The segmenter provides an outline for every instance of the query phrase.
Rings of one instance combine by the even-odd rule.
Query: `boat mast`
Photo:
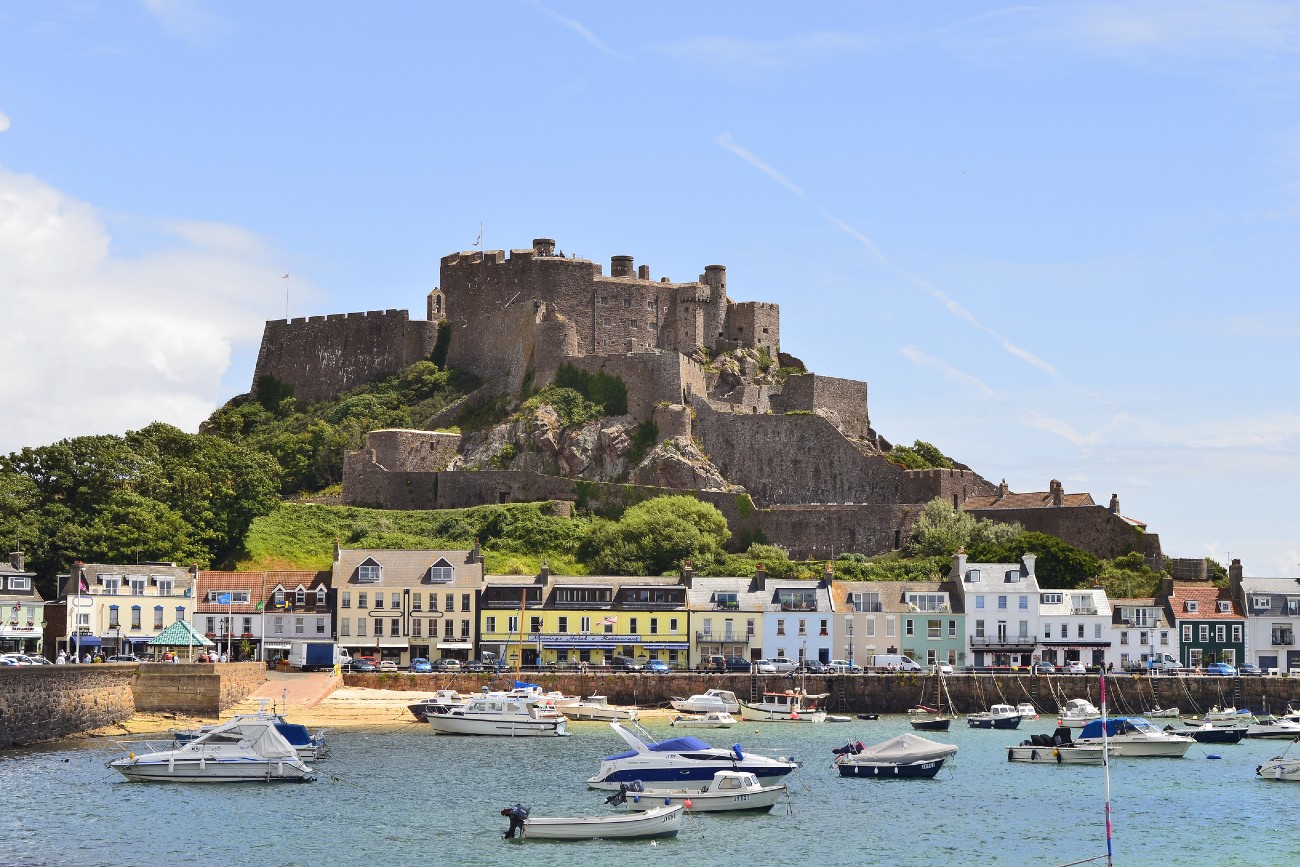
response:
[[[1108,736],[1108,721],[1106,697],[1105,670],[1104,665],[1100,672],[1100,699],[1101,703],[1103,760],[1105,799],[1106,861],[1108,867],[1113,864],[1111,808],[1110,797],[1109,761]]]

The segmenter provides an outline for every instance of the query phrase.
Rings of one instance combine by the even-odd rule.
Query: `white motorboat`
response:
[[[453,706],[463,706],[466,701],[465,697],[455,690],[449,689],[437,690],[434,695],[408,705],[408,708],[418,721],[425,722],[429,707],[435,705],[444,707]]]
[[[667,804],[684,806],[688,812],[709,812],[734,811],[767,812],[788,792],[784,783],[764,786],[750,772],[716,771],[712,780],[700,787],[657,788],[647,790],[638,783],[622,785],[619,792],[605,800],[616,806],[624,804],[631,810],[650,810]]]
[[[735,693],[729,690],[717,689],[709,689],[701,694],[693,695],[686,699],[673,698],[670,703],[673,709],[683,713],[700,714],[706,714],[711,711],[723,711],[735,714],[740,712],[740,705]]]
[[[1254,716],[1250,710],[1232,707],[1222,708],[1215,706],[1206,712],[1199,722],[1189,723],[1194,724],[1204,723],[1219,727],[1226,727],[1231,728],[1248,726],[1255,722]],[[1196,717],[1192,717],[1192,721],[1196,721]]]
[[[1155,708],[1145,712],[1144,716],[1148,718],[1177,718],[1181,715],[1178,707],[1171,707],[1169,708]]]
[[[670,726],[677,728],[731,728],[735,723],[735,719],[731,714],[725,711],[713,711],[700,715],[678,715],[671,721]]]
[[[971,714],[967,716],[968,725],[972,728],[995,729],[1015,729],[1020,725],[1021,715],[1016,708],[1006,704],[993,704],[988,711]]]
[[[1283,756],[1273,758],[1257,767],[1256,771],[1257,775],[1266,780],[1300,782],[1300,759],[1287,759]]]
[[[618,789],[621,784],[639,781],[648,788],[699,785],[711,781],[718,770],[732,770],[751,773],[764,785],[773,784],[798,767],[800,763],[785,757],[774,758],[745,753],[737,743],[730,748],[716,748],[693,736],[681,736],[658,742],[646,731],[633,723],[611,722],[610,727],[630,746],[629,750],[606,757],[602,762],[596,775],[586,780],[589,787],[599,789]]]
[[[462,706],[430,706],[425,718],[435,734],[497,736],[517,737],[526,736],[567,736],[567,718],[551,705],[540,703],[528,697],[510,697],[506,695],[484,694],[470,699]]]
[[[314,762],[327,756],[328,752],[323,730],[313,733],[304,725],[287,722],[282,714],[268,709],[269,699],[259,699],[260,705],[258,711],[250,714],[234,714],[229,722],[249,720],[270,720],[279,732],[294,748],[299,758],[306,762]],[[188,743],[213,730],[220,724],[211,724],[188,730],[173,729],[171,732],[177,744]]]
[[[1097,719],[1085,725],[1075,742],[1084,745],[1091,744],[1098,745],[1103,742],[1102,726],[1106,726],[1106,737],[1114,750],[1113,755],[1125,757],[1183,757],[1196,742],[1194,738],[1159,729],[1143,717],[1117,717],[1106,719]]]
[[[1008,761],[1047,764],[1084,764],[1099,765],[1103,763],[1103,747],[1099,744],[1079,744],[1072,741],[1071,728],[1061,725],[1053,735],[1036,734],[1016,745],[1008,747]],[[1115,748],[1111,745],[1110,754],[1115,755]]]
[[[1069,699],[1061,709],[1058,719],[1058,725],[1073,728],[1083,728],[1087,723],[1101,718],[1101,711],[1087,699],[1077,699]]]
[[[909,731],[868,748],[858,742],[833,750],[836,755],[835,764],[841,776],[848,777],[906,778],[930,778],[936,775],[946,760],[957,754],[958,746],[931,741]]]
[[[1039,714],[1036,707],[1031,703],[1025,702],[1017,705],[1016,710],[1022,719],[1035,720],[1039,718]]]
[[[133,751],[126,756],[107,763],[129,780],[147,782],[307,782],[315,779],[314,771],[299,758],[296,750],[277,729],[273,719],[247,718],[223,723],[176,748],[137,753]]]
[[[502,836],[513,839],[518,831],[520,839],[579,840],[606,839],[630,839],[675,836],[678,832],[684,808],[680,805],[661,805],[643,812],[638,811],[591,817],[532,817],[528,808],[520,805],[503,809],[500,814],[510,817],[510,827]]]
[[[558,707],[557,709],[571,720],[584,721],[598,721],[607,722],[617,720],[634,720],[638,718],[638,710],[633,707],[617,706],[608,704],[607,697],[602,695],[593,695],[580,701]]]
[[[1286,718],[1268,717],[1257,717],[1256,721],[1247,726],[1244,731],[1244,737],[1249,738],[1295,739],[1300,736],[1300,723]]]
[[[748,721],[806,723],[824,723],[826,719],[826,711],[816,708],[816,701],[826,697],[829,693],[813,694],[805,693],[802,689],[797,688],[779,692],[763,692],[763,702],[752,704],[742,701],[740,711],[742,719]]]

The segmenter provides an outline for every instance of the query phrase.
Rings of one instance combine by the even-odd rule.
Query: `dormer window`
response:
[[[454,567],[445,558],[441,558],[429,568],[427,575],[427,581],[430,583],[448,583],[452,581],[454,577]]]
[[[99,580],[103,587],[103,593],[106,595],[117,595],[121,584],[121,576],[117,575],[100,575]]]
[[[1014,570],[1009,570],[1005,573],[1004,582],[1007,583],[1018,583],[1021,579],[1021,574],[1018,568]]]
[[[323,607],[326,603],[326,589],[323,584],[316,589],[316,605]]]
[[[368,559],[357,567],[357,581],[360,583],[374,583],[381,580],[381,566],[372,559]]]
[[[304,586],[299,586],[296,591],[295,596],[295,604],[300,607],[305,605],[306,598],[306,592]]]
[[[979,569],[971,569],[966,572],[965,581],[968,583],[979,583],[981,580],[981,573]]]
[[[1063,603],[1063,595],[1060,593],[1042,593],[1040,596],[1040,603],[1046,605]]]
[[[174,587],[174,579],[170,577],[155,576],[153,579],[158,591],[158,595],[163,596],[168,596],[172,595]]]
[[[1185,600],[1185,611],[1189,613],[1198,613],[1198,601],[1194,600]]]
[[[1218,611],[1221,613],[1231,613],[1231,603],[1228,601],[1218,601]]]
[[[11,576],[9,579],[9,590],[21,590],[26,591],[31,589],[31,585],[30,578],[23,576]]]
[[[1252,598],[1252,607],[1257,610],[1268,610],[1271,606],[1270,601],[1270,597],[1266,596],[1256,596]]]

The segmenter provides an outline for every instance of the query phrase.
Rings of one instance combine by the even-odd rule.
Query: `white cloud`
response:
[[[227,22],[209,10],[198,0],[144,0],[145,9],[158,20],[168,35],[194,42],[208,42],[223,36],[229,29]]]
[[[966,387],[972,387],[986,397],[994,398],[998,397],[997,393],[978,378],[957,369],[939,359],[930,356],[911,346],[905,346],[900,349],[901,354],[910,362],[918,366],[928,368],[937,372],[951,381]]]
[[[792,36],[783,40],[757,41],[726,37],[699,37],[656,46],[657,50],[668,55],[692,62],[753,72],[762,70],[785,69],[823,61],[836,55],[861,53],[874,47],[877,40],[858,34],[824,31]]]
[[[277,315],[283,293],[277,256],[254,236],[238,227],[181,220],[157,227],[173,241],[131,259],[113,255],[110,231],[93,208],[35,179],[0,168],[0,309],[5,309],[6,356],[0,371],[0,404],[5,408],[6,424],[0,427],[0,454],[74,435],[125,432],[160,419],[192,431],[225,396],[220,384],[236,345],[254,346],[266,318]]]
[[[619,52],[612,48],[599,38],[580,22],[566,17],[535,0],[531,0],[530,4],[554,20],[578,34],[591,45],[607,55],[623,60],[631,60],[629,56]]]
[[[10,125],[10,120],[6,114],[2,111],[0,111],[0,133],[1,133],[9,129]]]

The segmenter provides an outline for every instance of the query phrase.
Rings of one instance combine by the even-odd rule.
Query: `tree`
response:
[[[675,572],[687,558],[703,564],[717,560],[722,555],[722,546],[730,536],[725,517],[716,507],[688,496],[670,496],[651,499],[628,508],[617,522],[601,520],[594,523],[591,533],[579,548],[579,556],[595,574],[630,575],[658,575]]]
[[[1069,589],[1091,586],[1101,571],[1101,561],[1093,555],[1050,535],[1036,532],[1026,532],[1010,542],[980,545],[969,550],[971,562],[1016,562],[1027,552],[1037,555],[1035,570],[1040,587],[1048,589]]]
[[[1023,532],[1019,524],[1008,524],[977,518],[961,510],[954,510],[948,502],[941,498],[937,498],[924,505],[914,525],[908,549],[909,554],[916,557],[951,556],[959,547],[996,546],[1012,543]]]

